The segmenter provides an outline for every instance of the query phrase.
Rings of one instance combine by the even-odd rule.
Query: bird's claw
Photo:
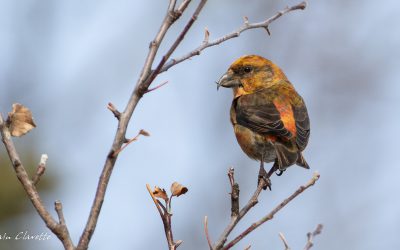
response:
[[[275,175],[280,176],[285,172],[286,169],[282,170],[278,169],[277,171],[280,171],[275,173],[277,174]]]

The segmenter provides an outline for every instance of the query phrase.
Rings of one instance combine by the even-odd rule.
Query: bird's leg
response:
[[[279,170],[279,168],[276,160],[275,162],[271,168],[268,173],[268,176],[271,176],[278,168]]]
[[[279,169],[279,165],[277,161],[277,159],[276,159],[271,169],[269,170],[268,174],[269,178],[274,172],[278,171],[280,172],[276,173],[277,176],[281,176],[286,169],[282,170]]]
[[[263,179],[265,184],[264,184],[263,188],[265,191],[268,187],[271,191],[271,182],[269,178],[270,175],[267,173],[264,167],[264,162],[262,158],[260,165],[260,168],[258,178],[258,184],[260,183],[261,179]]]

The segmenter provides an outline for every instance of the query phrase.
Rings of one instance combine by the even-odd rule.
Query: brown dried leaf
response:
[[[171,190],[172,196],[177,196],[177,197],[181,195],[186,193],[188,190],[188,188],[177,182],[173,182],[171,186]]]
[[[166,189],[161,189],[160,187],[156,186],[155,187],[155,188],[153,192],[153,195],[158,198],[164,199],[166,201],[168,200],[168,196],[165,190]]]
[[[150,133],[143,129],[142,128],[139,132],[139,134],[143,135],[144,136],[150,136]]]
[[[12,112],[8,112],[8,121],[7,119],[9,129],[12,136],[19,137],[27,133],[31,130],[36,126],[33,120],[32,114],[30,110],[21,104],[17,103],[15,103],[12,107]]]

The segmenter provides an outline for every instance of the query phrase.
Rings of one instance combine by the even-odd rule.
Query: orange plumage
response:
[[[243,151],[251,158],[261,161],[259,177],[266,179],[269,186],[269,178],[272,173],[278,170],[282,173],[287,167],[296,164],[305,168],[309,168],[307,163],[302,156],[302,152],[307,145],[310,133],[310,124],[307,110],[302,97],[298,94],[281,69],[269,60],[256,55],[242,56],[234,62],[218,82],[218,86],[232,88],[234,95],[230,114],[232,123],[237,140]],[[275,162],[268,175],[263,167],[264,162]]]

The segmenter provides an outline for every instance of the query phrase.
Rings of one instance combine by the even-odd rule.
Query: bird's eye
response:
[[[252,70],[252,68],[248,66],[245,66],[247,67],[243,67],[245,68],[243,69],[245,73],[250,73]]]

